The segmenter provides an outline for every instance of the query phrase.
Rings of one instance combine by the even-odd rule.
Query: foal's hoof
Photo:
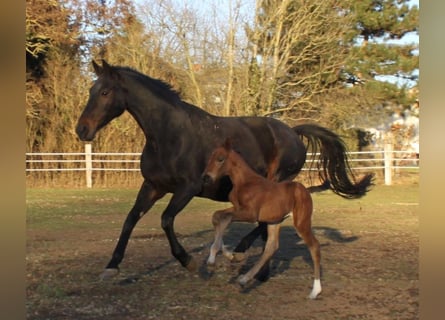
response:
[[[209,257],[207,260],[206,264],[209,266],[213,266],[215,265],[215,261],[216,261],[215,257]]]
[[[247,255],[245,254],[247,253],[241,252],[233,252],[232,255],[232,259],[230,259],[231,261],[236,262],[240,262],[245,260]]]
[[[223,248],[222,252],[224,257],[230,261],[233,261],[234,257],[234,256],[233,252],[225,248]]]
[[[191,272],[196,272],[198,269],[198,265],[194,258],[192,257],[186,266],[185,266],[188,271]]]
[[[313,300],[317,298],[317,297],[321,292],[322,291],[321,284],[319,279],[315,279],[314,281],[313,288],[311,292],[308,297],[308,298]]]
[[[311,300],[315,300],[318,296],[320,292],[314,292],[314,291],[310,293],[307,298]]]
[[[245,286],[250,280],[250,278],[245,275],[241,275],[240,277],[239,275],[238,282],[241,286]]]
[[[207,270],[211,271],[215,271],[216,269],[216,263],[210,263],[208,261],[206,265],[207,269]]]
[[[100,276],[100,280],[106,280],[110,279],[114,277],[119,273],[119,269],[115,268],[108,268],[104,270],[104,271]]]

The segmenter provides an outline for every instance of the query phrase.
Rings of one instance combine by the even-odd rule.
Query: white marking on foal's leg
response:
[[[216,264],[215,263],[215,256],[211,255],[210,255],[207,260],[207,264],[210,265]]]
[[[310,299],[315,299],[322,290],[320,279],[314,279],[313,286],[313,288],[311,292],[308,297]]]
[[[219,250],[217,247],[217,245],[215,241],[211,246],[210,251],[209,258],[208,256],[207,263],[208,265],[212,265],[215,264],[216,256]]]

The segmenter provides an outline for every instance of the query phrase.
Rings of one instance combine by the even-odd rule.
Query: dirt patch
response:
[[[271,261],[270,278],[264,282],[255,281],[245,288],[238,286],[236,278],[254,264],[261,252],[261,241],[257,240],[243,263],[231,263],[219,254],[215,269],[208,269],[205,263],[213,237],[209,211],[204,208],[183,213],[176,223],[179,240],[199,263],[200,267],[197,273],[190,273],[171,257],[168,242],[162,233],[158,213],[145,217],[134,231],[118,276],[110,281],[99,281],[99,275],[110,258],[120,230],[120,223],[112,224],[103,221],[124,221],[124,216],[112,215],[108,216],[92,215],[87,220],[91,227],[73,225],[65,228],[36,227],[29,224],[27,242],[27,319],[133,319],[324,319],[419,319],[418,230],[418,217],[416,199],[393,198],[392,204],[366,208],[366,203],[356,203],[349,207],[340,202],[338,206],[317,206],[317,202],[323,202],[328,196],[315,196],[314,231],[321,244],[323,292],[315,302],[306,298],[312,287],[312,263],[306,247],[295,233],[289,219],[285,221],[280,237],[280,248]],[[233,224],[225,237],[225,243],[233,247],[241,237],[251,230],[251,224]],[[395,202],[411,205],[400,205]]]

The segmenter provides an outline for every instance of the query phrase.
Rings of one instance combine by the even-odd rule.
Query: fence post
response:
[[[86,178],[86,182],[87,188],[92,188],[92,147],[91,143],[86,143],[85,146],[85,158]]]
[[[384,145],[384,169],[385,185],[391,185],[392,183],[392,172],[393,154],[393,150],[392,143],[386,142]]]

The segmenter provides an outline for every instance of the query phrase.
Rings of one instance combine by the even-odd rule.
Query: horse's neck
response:
[[[133,117],[143,131],[147,139],[153,139],[159,135],[166,136],[170,133],[173,134],[177,134],[175,127],[175,121],[168,121],[169,118],[181,118],[175,116],[175,113],[180,113],[180,110],[156,97],[148,101],[142,98],[132,100],[127,107],[128,111]],[[177,128],[180,128],[181,123],[177,123]]]
[[[172,101],[164,100],[153,93],[145,86],[139,82],[137,82],[140,87],[138,92],[145,92],[148,94],[137,94],[131,95],[131,99],[129,99],[127,107],[128,111],[133,117],[145,133],[146,138],[153,138],[158,135],[166,136],[167,134],[178,135],[177,129],[184,133],[184,131],[188,128],[185,122],[189,120],[189,114],[201,112],[205,113],[204,111],[196,107],[176,99],[172,98]],[[197,124],[196,123],[188,127],[194,129]],[[195,130],[191,130],[191,132],[195,132]]]
[[[258,178],[259,175],[248,165],[242,157],[232,150],[230,156],[231,165],[228,173],[234,185],[240,185],[248,182],[253,179]]]

